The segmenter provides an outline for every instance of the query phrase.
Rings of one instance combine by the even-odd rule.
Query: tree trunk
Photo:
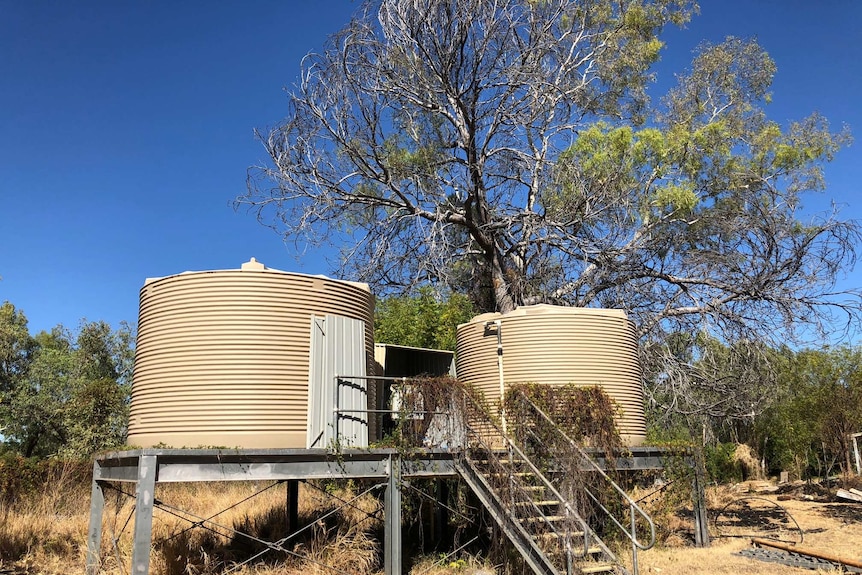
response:
[[[511,292],[509,281],[508,281],[499,256],[495,254],[490,264],[492,272],[493,291],[496,311],[504,314],[515,310],[516,304]]]

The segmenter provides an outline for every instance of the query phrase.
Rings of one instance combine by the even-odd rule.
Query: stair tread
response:
[[[617,566],[613,563],[588,563],[586,564],[582,564],[578,566],[579,570],[585,574],[598,573],[613,572]]]
[[[586,557],[603,553],[603,550],[597,546],[593,546],[585,550],[578,550],[578,553],[576,553],[576,556],[581,557]]]
[[[538,501],[519,501],[514,503],[514,505],[527,506],[527,505],[546,506],[555,505],[559,505],[562,503],[557,500],[540,500]]]
[[[564,536],[566,534],[561,534],[554,531],[537,534],[533,534],[534,539],[558,539]],[[583,537],[584,533],[579,531],[575,532],[569,532],[569,534],[572,538],[576,538]],[[580,557],[584,557],[583,555]]]
[[[563,521],[569,517],[562,515],[549,515],[547,516],[534,516],[521,518],[522,522],[541,522],[543,521],[552,522]]]

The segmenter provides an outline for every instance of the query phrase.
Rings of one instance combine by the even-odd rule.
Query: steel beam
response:
[[[661,448],[647,447],[640,446],[628,448],[629,456],[623,456],[621,455],[613,459],[613,465],[609,466],[604,453],[600,450],[590,449],[586,450],[589,456],[604,470],[608,470],[609,467],[615,470],[621,471],[660,470],[665,468],[664,462],[668,456],[673,456],[672,452]]]
[[[93,477],[105,481],[137,482],[138,458],[144,454],[158,457],[158,482],[239,481],[318,479],[384,479],[388,478],[387,461],[393,450],[366,450],[346,451],[336,455],[322,450],[249,450],[245,451],[217,450],[140,450],[106,455],[98,459]],[[452,462],[452,453],[430,450],[403,464],[403,475],[413,477],[452,477],[456,475]]]

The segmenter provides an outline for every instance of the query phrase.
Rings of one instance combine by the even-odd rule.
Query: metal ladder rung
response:
[[[518,477],[532,477],[535,475],[530,472],[513,472],[515,473],[507,472],[489,472],[486,474],[490,476],[501,477],[507,477],[511,475]]]

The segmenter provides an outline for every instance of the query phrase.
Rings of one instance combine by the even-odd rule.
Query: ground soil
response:
[[[813,573],[814,571],[760,561],[738,555],[741,550],[752,547],[752,537],[770,538],[862,562],[862,503],[844,502],[835,498],[829,490],[813,485],[779,486],[777,492],[757,492],[776,488],[756,485],[743,485],[732,488],[721,488],[709,494],[711,546],[703,549],[667,546],[643,552],[639,555],[640,572],[682,575],[752,575]],[[821,570],[822,574],[840,570]]]

